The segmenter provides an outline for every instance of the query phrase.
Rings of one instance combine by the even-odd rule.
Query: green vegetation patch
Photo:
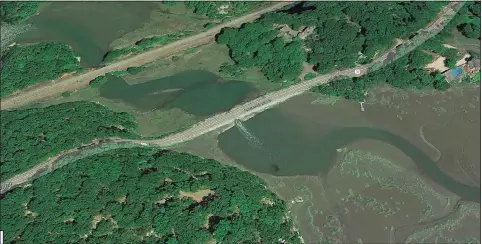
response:
[[[245,75],[245,70],[238,66],[234,64],[222,63],[219,69],[219,71],[220,73],[228,77],[237,78],[243,78]]]
[[[267,13],[260,19],[252,23],[245,24],[238,28],[225,28],[217,38],[218,43],[227,45],[231,50],[231,56],[238,66],[247,68],[256,67],[260,68],[269,80],[278,82],[295,80],[303,70],[302,63],[306,61],[314,65],[314,69],[319,73],[328,73],[336,69],[350,68],[359,63],[367,63],[376,55],[392,46],[396,38],[406,38],[419,29],[429,23],[446,3],[442,2],[335,2],[303,2],[286,6],[282,11]]]
[[[60,95],[62,95],[62,97],[66,98],[71,96],[72,94],[72,92],[68,91],[66,92],[64,92]]]
[[[306,74],[305,73],[304,80],[310,80],[316,77],[316,74],[311,72]]]
[[[436,79],[437,73],[430,73],[423,68],[426,64],[430,63],[433,57],[422,50],[416,50],[398,59],[394,62],[376,71],[370,72],[364,76],[360,77],[349,78],[338,80],[313,88],[312,91],[327,95],[342,97],[349,100],[362,101],[365,99],[367,90],[375,87],[379,84],[386,83],[398,88],[407,89],[407,88],[420,89],[431,86],[437,89],[445,90],[450,86],[443,77]]]
[[[50,157],[55,156],[63,151],[70,150],[85,144],[90,143],[95,139],[101,139],[113,137],[138,138],[133,132],[137,125],[133,117],[126,113],[120,113],[114,112],[96,103],[84,102],[71,102],[42,108],[8,111],[1,110],[1,179],[7,179],[14,175],[25,171]]]
[[[164,36],[156,36],[149,38],[144,38],[136,42],[134,46],[130,46],[125,48],[115,49],[108,52],[104,57],[103,62],[108,63],[116,60],[122,57],[129,55],[143,52],[152,48],[162,46],[174,41],[178,40],[191,34],[193,31],[185,30],[187,31],[182,31],[178,33],[169,34]]]
[[[481,40],[481,9],[480,2],[472,2],[466,3],[464,7],[460,10],[454,19],[455,19],[450,27],[456,26],[454,27],[463,35],[468,38]]]
[[[16,24],[26,20],[27,19],[36,14],[40,6],[40,2],[29,2],[11,1],[6,2],[0,2],[0,22],[11,24]]]
[[[65,44],[56,42],[43,42],[37,44],[26,46],[16,47],[11,50],[5,55],[1,69],[1,86],[0,97],[5,97],[13,93],[18,90],[46,81],[58,78],[63,74],[67,73],[80,71],[81,69],[74,50],[69,46]]]
[[[102,76],[99,76],[89,82],[90,87],[94,88],[98,88],[104,84],[108,80],[106,76],[104,75],[100,75]]]
[[[211,159],[204,159],[191,155],[145,148],[132,148],[130,149],[117,149],[88,157],[67,165],[33,181],[32,186],[25,188],[18,188],[6,194],[0,202],[2,210],[0,228],[4,230],[6,242],[50,243],[48,242],[64,243],[197,243],[278,243],[283,240],[287,243],[301,243],[298,234],[291,231],[293,224],[285,215],[287,210],[284,202],[266,188],[263,181],[250,173],[232,167],[224,166]]]
[[[398,88],[407,89],[407,88],[420,89],[430,87],[443,91],[449,89],[450,85],[442,74],[438,72],[430,72],[424,69],[425,66],[433,61],[435,57],[431,52],[446,58],[445,63],[451,69],[456,68],[455,64],[458,59],[458,50],[444,47],[445,39],[453,34],[453,30],[467,21],[467,17],[462,16],[472,16],[470,11],[477,5],[480,7],[479,3],[467,3],[448,24],[441,32],[431,39],[426,41],[416,49],[407,55],[384,67],[376,71],[371,72],[364,76],[344,79],[328,83],[314,88],[312,91],[327,95],[335,96],[357,101],[363,101],[367,90],[373,88],[382,83],[386,83]],[[478,21],[480,22],[480,16]]]
[[[281,37],[277,37],[278,32],[272,28],[270,23],[264,22],[256,22],[243,25],[245,27],[239,28],[225,28],[217,38],[218,44],[226,44],[231,50],[231,58],[241,67],[246,68],[259,67],[267,78],[268,80],[277,81],[292,80],[296,79],[303,69],[303,63],[307,58],[303,50],[301,41],[294,41],[287,44]]]
[[[142,72],[145,68],[145,66],[141,66],[137,67],[130,67],[125,70],[130,74],[136,74]]]

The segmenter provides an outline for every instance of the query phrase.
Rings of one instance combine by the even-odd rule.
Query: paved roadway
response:
[[[359,77],[382,67],[384,61],[390,52],[396,52],[396,56],[391,62],[413,50],[418,46],[441,31],[445,25],[449,22],[456,13],[453,9],[459,9],[463,4],[463,2],[452,2],[438,14],[436,20],[426,27],[418,31],[419,34],[409,41],[404,43],[397,49],[393,48],[369,64],[354,68],[340,71],[336,71],[329,74],[319,76],[311,80],[302,82],[298,84],[273,92],[267,94],[263,96],[235,107],[227,112],[215,115],[195,125],[191,128],[184,131],[159,140],[147,141],[142,141],[143,143],[154,144],[164,147],[168,147],[180,143],[187,141],[227,125],[233,124],[236,119],[244,120],[250,118],[254,115],[279,104],[293,97],[301,94],[317,86],[328,83],[331,80],[338,77]],[[356,69],[360,70],[360,74],[355,74]]]
[[[232,125],[236,119],[245,120],[250,118],[256,114],[275,106],[293,97],[301,94],[317,86],[328,83],[331,80],[342,77],[359,77],[383,67],[383,62],[387,57],[390,52],[396,52],[396,56],[391,62],[413,50],[425,41],[436,35],[452,19],[456,12],[465,2],[452,2],[438,14],[436,20],[426,27],[418,31],[418,35],[398,48],[393,48],[369,64],[354,68],[340,71],[336,71],[329,74],[319,76],[311,80],[302,82],[298,84],[273,92],[267,94],[263,96],[235,107],[227,112],[215,115],[207,119],[196,124],[189,129],[158,140],[130,140],[120,139],[115,141],[129,141],[141,144],[149,144],[164,147],[169,147],[195,138],[212,131],[228,125]],[[54,158],[39,165],[2,183],[0,193],[3,193],[30,180],[39,169],[51,169]],[[355,74],[356,69],[360,70],[360,74]]]
[[[27,88],[16,95],[13,95],[1,100],[0,105],[1,110],[17,108],[49,97],[57,96],[67,91],[72,91],[87,86],[89,82],[99,76],[109,72],[125,70],[130,67],[134,67],[142,65],[179,52],[214,40],[215,35],[219,33],[223,28],[230,27],[236,27],[248,22],[254,21],[262,15],[269,12],[277,10],[293,2],[281,2],[240,17],[228,22],[214,27],[204,32],[179,40],[158,48],[147,51],[143,53],[120,60],[98,69],[88,71],[82,74],[52,81],[53,82],[42,83],[36,86]]]

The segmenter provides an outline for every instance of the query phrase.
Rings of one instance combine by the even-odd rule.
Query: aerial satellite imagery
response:
[[[247,244],[391,244],[405,243],[481,244],[481,1],[83,1],[0,1],[0,184],[0,244],[86,243]]]

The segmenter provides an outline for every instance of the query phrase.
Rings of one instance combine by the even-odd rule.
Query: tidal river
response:
[[[480,202],[480,188],[462,184],[454,180],[441,171],[434,161],[420,149],[415,146],[405,139],[387,131],[368,127],[340,127],[318,135],[303,135],[304,132],[286,128],[281,126],[282,121],[269,121],[275,116],[267,117],[260,113],[258,120],[263,122],[254,123],[246,122],[245,126],[251,135],[262,142],[263,148],[252,147],[245,135],[239,129],[231,128],[219,136],[219,148],[238,163],[252,170],[263,173],[288,176],[297,175],[310,175],[327,174],[335,162],[338,153],[335,149],[342,148],[351,143],[363,139],[369,139],[378,140],[395,146],[412,159],[422,174],[427,176],[436,183],[457,194],[464,200]]]

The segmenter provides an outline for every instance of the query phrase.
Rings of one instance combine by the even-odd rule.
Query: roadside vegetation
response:
[[[3,63],[1,67],[1,89],[0,94],[2,98],[7,96],[18,90],[46,81],[58,78],[63,74],[68,73],[81,71],[78,60],[74,51],[71,47],[65,44],[57,42],[44,42],[26,46],[17,46],[7,52],[3,58]]]
[[[260,19],[252,23],[245,24],[238,28],[225,28],[217,37],[217,42],[226,45],[230,48],[232,60],[241,68],[260,67],[267,79],[275,82],[296,80],[303,69],[303,63],[307,62],[314,65],[314,70],[320,73],[328,73],[334,70],[354,67],[358,64],[367,63],[380,52],[388,49],[393,45],[396,38],[408,38],[412,33],[429,23],[446,3],[442,2],[404,2],[400,3],[390,2],[303,2],[286,6],[283,10],[266,14]]]
[[[162,46],[185,37],[191,34],[191,31],[182,31],[178,33],[169,34],[164,36],[156,36],[148,38],[144,38],[136,42],[135,45],[123,48],[118,49],[114,49],[106,53],[103,60],[104,63],[108,63],[119,59],[119,58],[127,56],[133,54],[140,53],[153,48]]]
[[[288,217],[285,203],[265,187],[265,183],[259,178],[245,171],[222,165],[215,161],[181,153],[145,148],[132,148],[130,149],[117,149],[88,157],[67,165],[33,181],[31,186],[15,189],[7,193],[0,202],[1,208],[9,211],[2,211],[0,227],[4,232],[5,242],[47,243],[51,242],[68,243],[74,242],[111,243],[278,243],[300,243],[298,233],[292,231],[293,223]]]
[[[456,49],[452,49],[443,45],[446,38],[453,35],[453,31],[469,23],[477,23],[480,27],[480,2],[465,3],[466,4],[443,30],[434,37],[425,42],[416,49],[407,55],[380,69],[358,78],[349,78],[330,82],[330,83],[313,88],[312,91],[327,95],[335,96],[357,101],[361,101],[365,100],[367,89],[374,88],[379,84],[386,83],[398,88],[407,89],[422,89],[427,87],[431,87],[440,90],[446,90],[451,86],[440,72],[436,71],[430,72],[423,68],[433,61],[434,57],[431,53],[446,57],[445,63],[449,68],[453,69],[458,58],[460,58]],[[477,16],[474,9],[478,9],[479,11]]]
[[[120,113],[114,112],[98,104],[89,102],[71,102],[42,108],[8,111],[1,110],[1,178],[6,179],[23,172],[43,161],[64,151],[73,149],[82,145],[90,143],[95,139],[101,139],[113,137],[132,138],[139,138],[133,131],[138,127],[133,117],[126,113]]]

